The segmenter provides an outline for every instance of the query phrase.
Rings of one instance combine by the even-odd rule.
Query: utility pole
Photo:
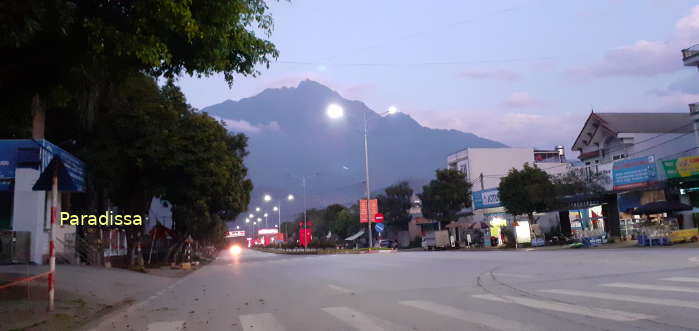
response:
[[[372,219],[370,205],[371,207],[370,200],[371,202],[370,191],[369,172],[368,149],[368,133],[367,112],[365,109],[364,114],[364,139],[365,161],[365,172],[367,203],[367,221],[368,227],[369,245],[368,249],[371,250],[373,246],[372,223]]]
[[[483,173],[480,173],[480,182],[481,190],[484,190],[484,177]]]
[[[48,310],[50,312],[54,311],[55,280],[55,226],[57,214],[58,200],[58,162],[56,164],[52,178],[52,189],[51,218],[49,234],[49,263],[48,286],[49,297]],[[54,160],[58,160],[55,157]]]

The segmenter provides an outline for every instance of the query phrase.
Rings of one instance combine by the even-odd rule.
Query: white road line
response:
[[[533,276],[527,275],[518,274],[508,273],[501,273],[497,272],[496,274],[495,272],[495,276],[500,276],[517,278],[521,278],[528,279],[533,278]]]
[[[608,287],[622,288],[637,289],[647,290],[664,291],[674,292],[695,293],[699,293],[699,288],[685,287],[672,286],[658,285],[645,284],[631,283],[609,283],[607,284],[601,284],[601,286]]]
[[[699,263],[699,257],[693,257],[691,258],[687,259],[691,262]]]
[[[248,331],[254,331],[258,330],[269,331],[280,331],[284,330],[284,328],[271,313],[262,313],[260,314],[254,314],[240,315],[239,319],[243,330]]]
[[[521,305],[533,308],[568,313],[616,321],[633,321],[645,319],[652,319],[654,316],[643,314],[632,313],[608,309],[599,309],[570,304],[548,301],[538,300],[520,297],[506,296],[501,298],[491,294],[475,295],[472,297],[488,300],[502,302],[502,301],[515,303]]]
[[[347,307],[326,307],[321,309],[345,323],[358,330],[367,331],[376,331],[399,330],[408,329],[406,328],[402,328],[395,324],[381,319],[355,310]]]
[[[328,284],[328,287],[340,292],[347,294],[349,294],[353,293],[353,291],[347,288],[346,288],[339,286],[331,284]]]
[[[670,277],[668,278],[663,278],[662,280],[668,281],[683,282],[694,282],[699,283],[699,278],[689,277]]]
[[[552,289],[550,290],[543,290],[542,292],[557,294],[576,296],[586,297],[635,303],[660,305],[684,308],[690,308],[699,309],[699,302],[670,299],[662,299],[643,296],[638,296],[604,293],[572,290],[556,289]]]
[[[183,329],[184,321],[162,321],[164,322],[159,322],[149,323],[147,329],[149,331],[172,331],[181,330]]]
[[[451,306],[439,304],[427,301],[415,300],[411,300],[409,301],[399,301],[400,304],[427,311],[435,314],[444,316],[475,324],[482,325],[495,330],[515,331],[524,330],[537,330],[537,328],[529,327],[521,323],[504,319],[497,316],[479,312],[462,310]]]

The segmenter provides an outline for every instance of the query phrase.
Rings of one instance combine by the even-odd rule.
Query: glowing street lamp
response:
[[[367,117],[368,107],[364,112],[364,139],[365,173],[366,192],[367,202],[367,209],[369,244],[370,251],[373,245],[372,230],[372,225],[370,211],[370,204],[371,196],[370,191],[369,172],[368,149],[368,122]],[[327,115],[332,119],[337,119],[344,116],[344,110],[338,104],[330,104],[326,111]],[[381,116],[395,114],[397,111],[397,106],[390,106],[386,112],[379,115]]]
[[[277,201],[277,206],[276,204],[273,208],[273,212],[274,211],[278,213],[278,224],[274,226],[281,229],[281,201]],[[270,194],[266,194],[263,198],[266,202],[268,202],[272,201],[272,197]],[[287,197],[288,202],[289,201],[293,201],[295,199],[294,198],[293,194],[289,194]],[[264,217],[267,217],[267,213],[265,213]]]

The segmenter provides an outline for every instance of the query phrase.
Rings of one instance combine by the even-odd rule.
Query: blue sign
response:
[[[657,181],[657,170],[654,156],[649,156],[625,160],[615,162],[613,165],[613,190],[625,190],[647,186],[651,183]]]
[[[85,167],[83,162],[71,154],[46,140],[42,140],[22,139],[23,140],[0,140],[0,191],[8,191],[15,177],[15,170],[18,168],[33,168],[38,170],[43,173],[48,166],[52,159],[56,156],[60,158],[74,186],[74,191],[85,192]]]
[[[474,209],[494,208],[502,206],[499,198],[498,189],[494,188],[480,191],[472,192],[472,198]]]
[[[375,230],[378,232],[383,232],[385,228],[385,227],[383,223],[376,223],[375,226]]]

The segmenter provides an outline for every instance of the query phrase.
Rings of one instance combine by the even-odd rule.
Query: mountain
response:
[[[422,126],[407,114],[399,113],[383,117],[359,101],[348,100],[329,88],[314,81],[304,80],[296,87],[267,89],[255,96],[237,101],[230,100],[201,109],[210,115],[224,120],[230,131],[246,133],[249,137],[249,155],[245,161],[255,188],[250,207],[263,206],[260,197],[267,192],[277,197],[293,193],[297,198],[295,202],[284,207],[283,218],[291,217],[291,213],[303,210],[301,176],[309,176],[307,183],[307,203],[309,207],[326,205],[332,203],[352,203],[364,194],[364,171],[363,118],[366,114],[368,121],[368,134],[370,181],[372,191],[378,191],[387,186],[407,179],[416,190],[434,176],[434,170],[445,167],[447,154],[469,147],[506,147],[501,143],[456,130],[433,129]],[[331,102],[344,107],[344,117],[332,120],[324,113]]]

